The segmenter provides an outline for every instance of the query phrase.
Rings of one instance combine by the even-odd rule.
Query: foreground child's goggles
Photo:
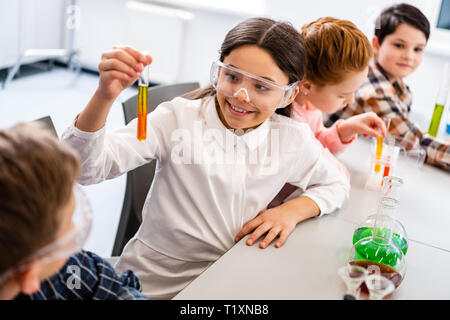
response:
[[[72,228],[62,237],[54,242],[43,247],[29,257],[23,260],[20,264],[0,275],[0,285],[12,275],[17,272],[23,271],[32,263],[37,261],[41,264],[46,264],[62,258],[67,258],[76,253],[81,251],[89,235],[91,229],[92,219],[91,207],[87,198],[82,189],[76,184],[73,189],[75,200],[75,208],[72,217]]]
[[[283,86],[264,78],[252,74],[225,64],[219,61],[217,61],[212,64],[210,76],[212,85],[216,90],[216,92],[228,97],[242,96],[249,104],[258,109],[274,109],[286,107],[287,102],[292,95],[297,86],[297,82]]]

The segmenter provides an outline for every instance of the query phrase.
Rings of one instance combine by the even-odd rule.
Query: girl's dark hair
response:
[[[381,45],[386,36],[395,32],[395,31],[400,24],[405,23],[423,32],[427,41],[430,34],[430,25],[428,20],[424,14],[417,8],[408,4],[403,3],[385,8],[377,19],[375,30],[375,35],[378,39],[379,44]]]
[[[284,22],[278,22],[268,18],[250,18],[240,23],[228,32],[222,44],[220,51],[220,62],[235,49],[244,45],[255,45],[269,52],[279,68],[289,77],[289,83],[300,81],[304,76],[306,61],[306,53],[303,41],[301,36],[290,23]],[[183,96],[189,99],[198,99],[215,94],[215,90],[212,85],[188,93]],[[286,107],[281,109],[277,109],[277,113],[290,116],[291,104]]]

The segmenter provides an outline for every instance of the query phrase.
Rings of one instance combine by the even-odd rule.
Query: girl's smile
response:
[[[255,112],[256,111],[252,111],[247,107],[243,107],[237,104],[233,103],[233,104],[226,99],[227,100],[225,100],[228,111],[233,115],[239,117],[241,117],[249,115]]]
[[[226,96],[217,91],[217,100],[219,104],[218,113],[220,119],[225,126],[230,129],[243,129],[256,128],[272,115],[275,111],[275,108],[269,109],[258,108],[258,106],[253,106],[248,93],[243,89],[237,91],[234,96]],[[245,45],[233,50],[223,61],[226,64],[263,78],[270,79],[280,85],[287,85],[289,81],[288,77],[278,66],[270,54],[265,50],[255,45]],[[287,104],[290,104],[298,92],[298,89],[295,90]]]

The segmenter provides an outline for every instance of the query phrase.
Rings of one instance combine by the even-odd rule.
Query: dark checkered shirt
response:
[[[39,291],[31,295],[19,294],[14,300],[144,300],[148,299],[140,292],[141,287],[138,279],[131,270],[127,270],[119,277],[109,263],[94,253],[86,251],[82,251],[75,255],[71,256],[65,266],[56,274],[47,280],[43,281]]]
[[[389,129],[389,133],[394,136],[399,137],[401,145],[409,150],[419,145],[425,149],[427,155],[426,162],[444,169],[450,172],[450,143],[433,137],[424,131],[422,131],[418,125],[408,118],[412,101],[410,89],[400,78],[391,78],[374,59],[369,66],[369,71],[367,79],[355,94],[355,102],[346,106],[345,108],[335,113],[325,117],[325,126],[329,127],[339,119],[346,119],[354,115],[372,111],[384,120],[391,119]]]

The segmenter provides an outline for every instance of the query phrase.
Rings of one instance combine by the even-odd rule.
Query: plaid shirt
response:
[[[70,257],[65,266],[56,274],[47,280],[43,281],[39,291],[31,295],[19,294],[14,300],[144,300],[148,299],[140,292],[140,284],[138,278],[129,270],[125,271],[120,277],[116,274],[112,266],[102,258],[91,252],[83,251]]]
[[[412,149],[420,144],[425,150],[427,155],[426,162],[444,169],[450,172],[450,144],[442,140],[433,137],[421,130],[419,126],[407,117],[411,109],[412,99],[409,87],[405,84],[401,78],[391,78],[374,59],[369,66],[369,71],[367,79],[355,94],[355,102],[346,106],[345,108],[335,113],[325,117],[325,126],[329,127],[340,118],[346,119],[354,115],[372,111],[384,120],[391,119],[388,133],[401,139],[400,144],[408,150]]]

